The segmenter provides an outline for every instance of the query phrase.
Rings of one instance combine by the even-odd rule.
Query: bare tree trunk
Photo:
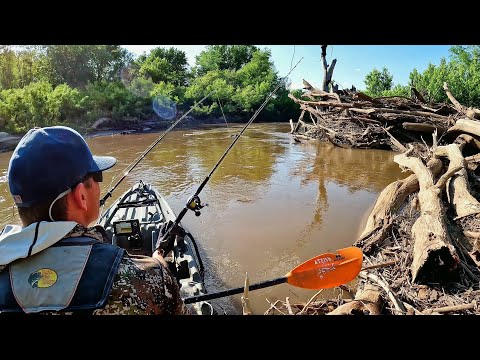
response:
[[[419,191],[418,196],[420,208],[420,215],[412,227],[412,235],[414,242],[413,260],[411,266],[412,280],[415,282],[425,279],[430,280],[437,275],[441,276],[455,269],[460,262],[460,260],[454,247],[451,242],[451,239],[445,223],[445,213],[441,199],[441,193],[447,181],[456,171],[460,170],[458,167],[450,168],[435,184],[433,174],[423,163],[421,159],[414,157],[409,157],[407,153],[395,156],[394,161],[404,168],[408,168],[416,174],[419,182]]]
[[[380,194],[369,216],[364,230],[360,236],[353,245],[360,247],[364,253],[368,254],[373,251],[376,247],[380,246],[388,235],[393,225],[393,219],[392,215],[401,207],[410,194],[415,193],[419,188],[417,175],[413,174],[405,179],[396,181],[387,186]],[[442,167],[442,162],[438,159],[433,158],[427,165],[434,176],[440,173]]]
[[[323,64],[324,70],[324,76],[323,83],[322,88],[323,86],[323,91],[327,92],[331,92],[329,88],[330,86],[334,68],[337,60],[335,58],[332,62],[330,66],[327,64],[326,57],[326,49],[328,45],[322,45],[321,48],[322,50],[321,55],[321,59]]]
[[[417,192],[419,188],[417,175],[413,174],[404,179],[396,181],[387,186],[379,195],[367,221],[365,228],[358,240],[359,241],[380,226],[382,219],[384,219],[390,214],[394,214],[403,204],[410,194]],[[440,160],[436,159],[432,159],[427,166],[434,176],[438,175],[442,168],[442,164]]]

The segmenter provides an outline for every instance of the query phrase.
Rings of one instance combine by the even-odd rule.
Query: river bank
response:
[[[107,118],[100,119],[91,126],[85,127],[69,124],[58,124],[72,127],[84,136],[84,138],[89,138],[101,136],[122,135],[136,133],[146,133],[157,132],[168,129],[172,125],[174,120],[170,121],[160,120],[154,119],[140,120],[136,118],[130,118],[119,120],[115,120]],[[194,128],[209,125],[213,125],[226,126],[230,123],[241,123],[242,119],[229,119],[228,124],[224,118],[195,118],[191,116],[187,116],[174,127],[177,128]],[[0,153],[13,151],[24,134],[11,134],[4,132],[0,132]]]

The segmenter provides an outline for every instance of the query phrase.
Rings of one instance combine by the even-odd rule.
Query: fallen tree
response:
[[[480,121],[480,110],[466,107],[460,104],[444,83],[444,89],[452,104],[427,104],[416,89],[412,89],[413,97],[372,98],[363,93],[344,91],[333,96],[307,85],[307,100],[290,97],[302,108],[302,115],[295,125],[292,120],[292,135],[328,141],[336,146],[356,148],[380,148],[398,151],[393,160],[410,176],[389,184],[379,195],[360,235],[353,245],[360,247],[364,254],[364,265],[353,287],[341,286],[337,299],[317,300],[321,292],[304,304],[289,304],[290,312],[282,310],[282,303],[276,303],[275,309],[288,314],[352,314],[356,315],[379,314],[399,315],[442,314],[480,314],[477,304],[480,299],[480,178]],[[311,122],[305,120],[307,113]]]

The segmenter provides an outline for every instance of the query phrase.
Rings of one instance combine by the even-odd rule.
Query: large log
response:
[[[433,133],[436,129],[438,133],[442,134],[447,131],[447,127],[441,127],[434,125],[422,123],[416,123],[404,122],[402,125],[404,129],[411,131],[424,132],[429,133]]]
[[[382,219],[378,219],[378,223],[377,227],[370,232],[365,234],[354,243],[354,245],[362,249],[364,254],[370,254],[374,250],[378,248],[388,236],[393,226],[394,221],[393,216],[388,215]]]
[[[480,254],[480,232],[467,231],[463,231],[463,233],[467,239],[469,241],[472,248],[467,250],[469,250],[469,254],[477,265],[478,266],[480,266],[479,258]]]
[[[480,141],[473,137],[467,134],[460,134],[455,141],[459,146],[463,153],[463,150],[464,146],[468,144],[470,147],[474,149],[478,152],[480,149]],[[466,157],[465,160],[469,161],[469,157]]]
[[[418,197],[420,208],[420,215],[412,227],[412,236],[414,243],[411,271],[413,282],[428,281],[441,278],[455,270],[460,262],[458,255],[451,241],[445,222],[445,212],[442,204],[441,197],[442,191],[445,186],[446,182],[456,171],[460,170],[458,167],[450,169],[435,183],[433,174],[423,163],[421,159],[414,157],[410,157],[406,153],[394,156],[394,161],[404,168],[408,168],[416,174],[419,182],[419,188]]]
[[[480,122],[478,121],[466,118],[461,118],[456,121],[454,125],[447,130],[447,133],[455,132],[459,132],[468,133],[473,135],[480,136]]]
[[[480,111],[479,109],[469,108],[466,111],[466,116],[469,118],[476,119],[480,119]]]

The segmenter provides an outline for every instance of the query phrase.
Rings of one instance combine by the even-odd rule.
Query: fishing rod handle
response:
[[[194,296],[183,299],[184,303],[187,304],[223,297],[241,293],[244,292],[245,287],[240,287],[218,292]],[[268,287],[287,282],[287,277],[277,278],[278,279],[269,280],[257,283],[249,286],[248,290],[255,290]]]

